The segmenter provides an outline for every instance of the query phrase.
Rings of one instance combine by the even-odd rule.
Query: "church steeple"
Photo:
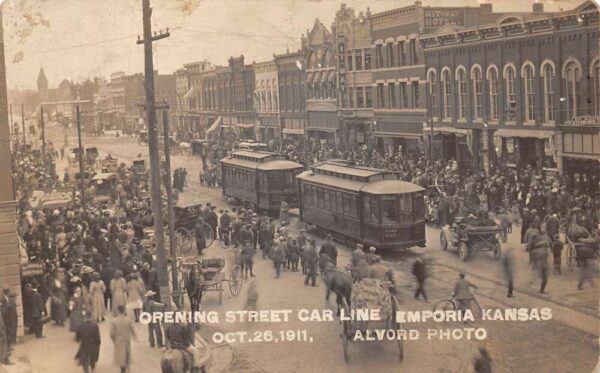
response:
[[[40,68],[40,69],[37,80],[37,86],[38,92],[45,91],[48,89],[48,81],[44,71],[43,68]]]

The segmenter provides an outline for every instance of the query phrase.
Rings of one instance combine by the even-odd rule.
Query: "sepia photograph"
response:
[[[0,0],[0,373],[593,373],[600,372],[600,144],[600,2],[593,0]]]

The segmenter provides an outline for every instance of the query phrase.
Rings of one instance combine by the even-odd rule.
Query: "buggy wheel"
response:
[[[176,245],[177,249],[180,254],[188,254],[192,247],[192,236],[189,230],[185,228],[181,227],[176,230]]]
[[[469,303],[468,307],[471,311],[475,319],[476,320],[481,318],[482,311],[480,306],[476,299],[471,299]]]
[[[494,246],[493,249],[493,254],[495,259],[500,259],[501,255],[502,255],[501,248],[501,243],[498,241],[497,241]]]
[[[435,303],[433,307],[433,311],[441,311],[456,310],[457,306],[455,302],[451,299],[444,299]]]
[[[448,247],[448,241],[446,235],[446,234],[442,229],[442,231],[440,234],[440,243],[442,250],[446,251]]]
[[[400,330],[401,329],[401,325],[400,324],[396,319],[396,312],[400,309],[398,299],[394,296],[392,296],[393,308],[392,313],[393,311],[392,319],[393,317],[393,326],[396,330]],[[398,354],[399,360],[400,361],[404,360],[403,359],[403,338],[397,338],[397,343],[399,355]]]
[[[241,269],[239,265],[235,265],[232,270],[230,275],[229,282],[229,289],[232,296],[237,296],[240,294],[243,283],[243,278],[241,273]]]
[[[458,250],[458,254],[461,261],[465,262],[468,256],[468,246],[466,242],[462,241],[459,243]]]
[[[215,236],[213,231],[210,225],[206,223],[204,223],[205,237],[206,244],[206,248],[209,248],[212,244],[214,242]]]

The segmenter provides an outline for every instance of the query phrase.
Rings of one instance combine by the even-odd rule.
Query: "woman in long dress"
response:
[[[106,290],[106,287],[100,276],[98,272],[94,272],[92,275],[92,281],[90,284],[89,290],[91,302],[91,320],[98,322],[104,321],[105,313],[105,305],[104,294]]]
[[[76,287],[74,293],[69,302],[70,317],[69,324],[69,330],[74,333],[75,333],[84,320],[84,299],[81,287]]]
[[[63,326],[64,322],[67,318],[67,304],[65,295],[68,291],[59,277],[61,276],[59,272],[57,272],[54,278],[50,281],[51,305],[51,312],[52,320],[57,324],[55,325]]]
[[[139,318],[141,311],[143,307],[143,302],[142,300],[145,293],[144,286],[143,282],[138,278],[137,274],[131,274],[127,283],[127,293],[128,295],[127,308],[133,311],[136,322],[139,322]]]
[[[115,271],[115,276],[113,280],[111,280],[110,287],[112,296],[111,301],[111,308],[113,316],[118,316],[118,306],[122,306],[125,307],[127,303],[127,284],[120,270]]]

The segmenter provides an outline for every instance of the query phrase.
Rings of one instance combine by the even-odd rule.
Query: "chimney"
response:
[[[543,13],[544,11],[544,4],[540,2],[535,2],[533,5],[533,12],[536,13]]]
[[[480,4],[480,8],[482,13],[492,13],[493,11],[492,3],[488,2],[487,2]]]

